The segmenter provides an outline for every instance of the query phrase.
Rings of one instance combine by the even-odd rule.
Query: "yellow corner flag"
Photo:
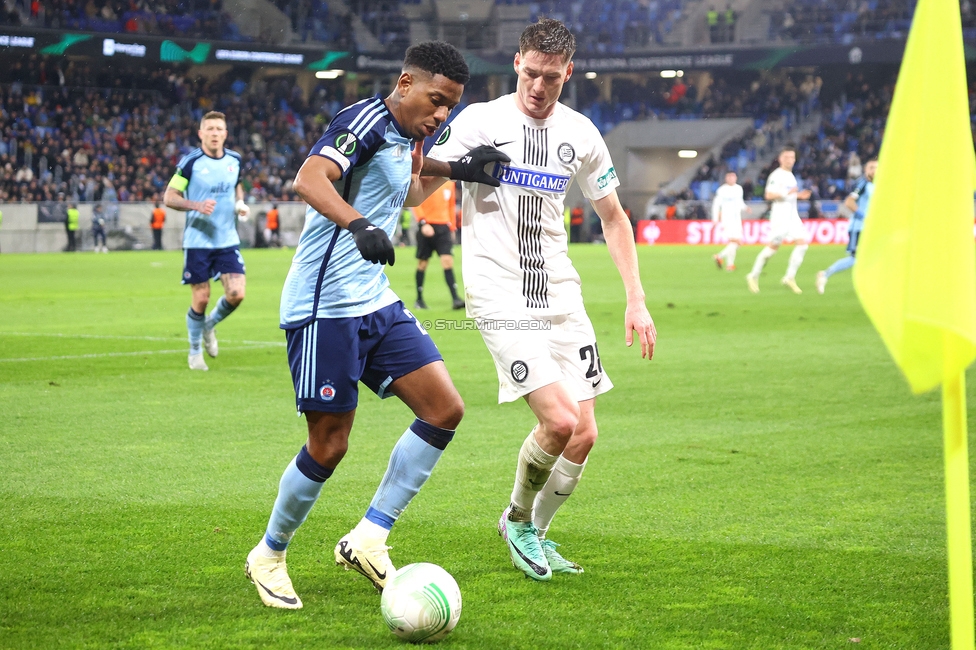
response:
[[[859,245],[854,274],[854,286],[866,312],[915,393],[922,393],[942,384],[946,480],[950,618],[953,650],[974,650],[974,632],[970,511],[964,371],[976,357],[976,254],[974,250],[974,193],[976,166],[970,122],[959,0],[919,0],[909,35],[881,147],[875,186]]]
[[[976,257],[974,253],[974,183],[976,166],[970,122],[960,10],[957,0],[919,0],[914,17],[887,122],[875,180],[875,188],[859,244],[854,274],[854,285],[865,310],[916,394],[938,387],[946,376],[955,376],[976,358]],[[961,339],[957,354],[950,358],[944,355],[944,335]]]

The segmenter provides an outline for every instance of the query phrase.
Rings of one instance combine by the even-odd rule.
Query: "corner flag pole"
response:
[[[965,370],[955,373],[948,372],[942,384],[947,526],[948,573],[951,643],[952,650],[974,650],[974,607],[971,531],[971,516],[965,387]],[[944,348],[947,368],[952,366],[949,362],[953,357],[955,337],[948,333],[944,333]]]

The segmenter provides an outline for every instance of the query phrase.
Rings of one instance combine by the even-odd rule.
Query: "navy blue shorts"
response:
[[[859,237],[862,231],[855,231],[849,233],[849,241],[846,249],[849,255],[854,256],[856,255],[856,253]]]
[[[312,411],[343,413],[356,409],[358,402],[358,381],[362,382],[381,398],[389,397],[388,388],[392,382],[409,373],[443,358],[426,331],[399,300],[370,314],[356,317],[316,319],[302,327],[286,330],[288,359],[295,388],[297,409],[301,412]]]
[[[189,248],[184,250],[184,266],[182,280],[182,284],[198,284],[207,282],[211,279],[218,279],[222,273],[234,273],[245,274],[245,264],[238,246],[228,247],[229,248],[215,249]]]

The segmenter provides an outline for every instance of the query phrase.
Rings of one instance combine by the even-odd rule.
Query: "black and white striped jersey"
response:
[[[454,119],[428,155],[437,160],[456,160],[474,147],[487,144],[497,147],[511,158],[511,163],[495,164],[490,173],[502,183],[499,189],[476,183],[464,183],[462,195],[462,262],[468,314],[473,317],[514,311],[545,315],[568,314],[583,308],[579,276],[567,255],[567,237],[564,222],[565,194],[571,182],[576,181],[587,199],[596,200],[609,195],[619,185],[611,158],[600,133],[588,118],[559,103],[551,116],[544,120],[533,119],[517,108],[514,93],[489,102],[469,105]]]

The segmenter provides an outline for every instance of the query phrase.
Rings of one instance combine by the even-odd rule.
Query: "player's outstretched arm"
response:
[[[336,163],[322,156],[314,155],[307,158],[297,174],[293,187],[295,192],[312,208],[339,226],[350,231],[363,258],[374,263],[388,264],[392,266],[395,260],[395,250],[385,231],[374,226],[342,198],[336,190],[333,183],[341,178],[341,170]]]
[[[425,157],[420,176],[432,176],[467,182],[474,182],[488,185],[494,187],[499,187],[499,181],[483,170],[489,163],[504,162],[510,162],[510,158],[505,154],[491,145],[482,145],[469,150],[466,154],[456,161],[440,161]],[[442,182],[435,186],[439,187]]]
[[[619,201],[616,192],[614,190],[608,195],[591,203],[601,220],[605,239],[612,259],[618,270],[625,286],[627,303],[625,314],[625,341],[629,348],[633,343],[633,335],[636,331],[641,347],[641,358],[652,359],[656,342],[657,332],[652,319],[645,305],[645,296],[640,279],[638,262],[632,227]]]

